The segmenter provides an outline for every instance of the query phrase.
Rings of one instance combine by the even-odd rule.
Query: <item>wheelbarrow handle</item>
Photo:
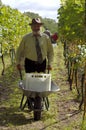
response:
[[[51,67],[49,64],[47,69],[48,71],[48,75],[50,73]]]
[[[27,99],[26,101],[24,105],[23,106],[23,101],[25,96],[23,92],[22,98],[20,103],[20,107],[19,107],[22,111],[25,107],[27,102]],[[19,70],[20,78],[22,81],[23,79],[22,73],[21,69],[17,69]]]
[[[21,69],[19,69],[20,79],[23,80]]]
[[[49,70],[48,68],[48,75],[50,71]]]

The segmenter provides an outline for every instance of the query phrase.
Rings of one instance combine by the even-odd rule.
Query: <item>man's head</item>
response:
[[[32,22],[28,25],[30,25],[32,30],[34,34],[38,34],[40,30],[40,28],[43,24],[40,19],[41,18],[34,18],[33,20],[32,18]]]

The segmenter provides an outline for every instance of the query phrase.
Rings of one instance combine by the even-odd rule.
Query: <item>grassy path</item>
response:
[[[42,114],[42,118],[40,121],[34,122],[33,119],[33,114],[31,111],[29,114],[27,107],[24,110],[24,111],[19,110],[19,106],[21,98],[22,93],[18,88],[19,75],[15,67],[11,67],[6,70],[5,75],[0,77],[0,130],[86,130],[86,127],[84,123],[83,129],[81,129],[82,123],[82,112],[79,112],[78,109],[78,105],[79,105],[76,99],[76,96],[74,90],[72,93],[69,89],[69,85],[67,81],[67,71],[64,64],[63,49],[61,44],[60,44],[54,49],[55,51],[55,57],[53,65],[52,75],[52,79],[56,82],[59,87],[60,85],[60,91],[56,93],[54,93],[49,96],[50,106],[50,110],[48,111],[43,111]]]
[[[57,106],[59,115],[58,115],[56,124],[54,125],[56,126],[58,130],[82,130],[80,129],[84,130],[86,129],[86,125],[84,125],[83,129],[82,126],[82,111],[81,113],[78,109],[80,108],[78,108],[79,106],[79,102],[77,100],[77,96],[75,90],[74,91],[70,91],[69,87],[69,83],[67,81],[68,77],[67,76],[67,70],[64,64],[63,49],[59,49],[59,47],[62,47],[60,46],[58,47],[58,51],[56,55],[57,55],[57,59],[59,59],[59,61],[57,61],[57,68],[58,72],[56,76],[57,79],[56,80],[57,84],[59,85],[61,90],[59,91],[61,92],[57,93],[58,98],[57,99]]]

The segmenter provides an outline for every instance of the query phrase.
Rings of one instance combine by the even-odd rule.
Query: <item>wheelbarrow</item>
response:
[[[55,92],[59,91],[60,89],[57,85],[57,84],[52,81],[51,80],[51,74],[46,74],[42,73],[44,74],[38,73],[26,73],[24,81],[22,78],[22,75],[20,71],[21,81],[19,83],[19,87],[23,92],[23,94],[20,105],[20,109],[24,110],[23,109],[25,108],[26,104],[30,104],[28,105],[29,109],[33,111],[34,120],[36,121],[41,119],[41,112],[43,111],[43,107],[45,107],[46,111],[47,109],[48,111],[49,105],[48,95]],[[27,99],[25,103],[23,105],[23,101],[25,96],[27,97]]]

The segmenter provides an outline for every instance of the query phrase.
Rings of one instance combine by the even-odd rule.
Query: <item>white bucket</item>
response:
[[[25,80],[25,89],[31,91],[41,92],[46,91],[51,91],[51,74],[45,74],[35,73],[37,74],[33,73],[26,73]]]

